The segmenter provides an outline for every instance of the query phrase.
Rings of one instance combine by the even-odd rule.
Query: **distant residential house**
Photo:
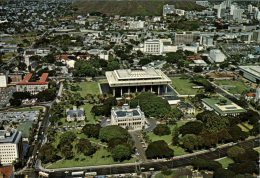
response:
[[[67,116],[66,119],[68,122],[75,121],[83,121],[85,120],[85,116],[84,109],[82,108],[79,109],[75,106],[73,106],[73,109],[67,109],[66,112]]]

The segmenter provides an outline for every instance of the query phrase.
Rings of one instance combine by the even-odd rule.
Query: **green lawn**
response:
[[[27,122],[19,123],[21,124],[17,125],[17,130],[22,132],[22,137],[24,138],[28,138],[30,133],[30,129],[32,126],[33,122],[29,121],[25,121]]]
[[[222,165],[223,168],[227,168],[229,164],[234,163],[234,161],[230,158],[226,157],[217,161]]]
[[[196,85],[192,83],[190,79],[187,77],[171,77],[172,83],[173,88],[181,95],[196,95],[197,93],[201,93],[202,91],[202,89],[194,89],[191,87],[196,86]]]
[[[95,124],[98,118],[98,117],[93,115],[91,112],[91,110],[93,106],[92,104],[86,103],[86,104],[81,107],[83,107],[85,111],[85,115],[86,119],[85,119],[88,123]]]
[[[176,156],[178,156],[183,155],[188,153],[182,148],[178,146],[174,146],[170,143],[172,143],[172,136],[171,134],[162,136],[155,135],[153,132],[150,132],[147,134],[149,138],[152,142],[160,140],[164,140],[167,144],[168,142],[169,147],[173,149],[174,151],[174,155]],[[176,123],[177,127],[179,127],[185,124],[188,121],[179,121]],[[175,125],[168,125],[172,131],[175,127]]]
[[[83,97],[87,95],[88,94],[100,94],[99,85],[98,87],[98,82],[94,81],[90,81],[86,82],[80,82],[76,84],[81,88],[81,92],[80,90],[79,92]]]
[[[219,86],[220,86],[224,87],[224,89],[233,94],[240,94],[244,91],[250,89],[242,82],[244,81],[236,80],[216,80],[215,83]],[[226,86],[228,87],[226,89],[225,85]],[[229,87],[230,85],[230,89]]]
[[[52,169],[59,168],[78,167],[88,166],[103,165],[109,165],[119,163],[128,163],[135,162],[135,158],[121,162],[115,162],[112,157],[110,153],[106,149],[101,147],[102,148],[98,149],[96,153],[91,156],[93,157],[87,156],[87,157],[82,154],[77,154],[73,159],[69,160],[60,160],[52,164],[50,164],[46,165],[46,168]]]

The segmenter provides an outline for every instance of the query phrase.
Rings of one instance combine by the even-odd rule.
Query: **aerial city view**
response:
[[[119,178],[260,178],[260,54],[260,0],[0,0],[0,178]]]

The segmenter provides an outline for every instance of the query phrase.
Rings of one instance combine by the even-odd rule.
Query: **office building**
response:
[[[218,49],[214,49],[210,50],[209,56],[209,60],[213,63],[218,63],[223,62],[226,58],[226,56]]]
[[[17,92],[30,92],[32,94],[36,94],[47,89],[48,89],[48,84],[47,80],[48,76],[48,73],[43,73],[38,81],[32,81],[33,75],[32,73],[28,73],[21,82],[20,82],[16,84],[16,88]]]
[[[145,53],[153,55],[161,55],[163,51],[163,44],[160,39],[148,39],[150,40],[146,40],[144,43],[144,53]]]
[[[66,112],[67,116],[66,119],[68,122],[75,121],[84,121],[85,119],[84,109],[82,108],[79,109],[75,106],[73,106],[73,109],[67,109]]]
[[[229,115],[236,116],[242,113],[246,112],[246,110],[234,103],[228,99],[223,97],[219,97],[215,98],[206,98],[202,99],[202,101],[203,105],[206,110],[213,111],[217,114],[221,116],[227,116]]]
[[[258,85],[256,89],[255,98],[255,102],[256,102],[260,103],[260,85]]]
[[[22,149],[23,151],[22,142],[22,133],[14,129],[9,131],[5,130],[0,130],[0,153],[1,163],[4,164],[12,164],[15,160],[20,159],[22,159]]]
[[[130,109],[129,105],[128,104],[124,104],[121,108],[112,108],[111,113],[111,122],[110,120],[111,125],[117,125],[126,129],[133,130],[141,130],[145,128],[147,122],[144,114],[138,105],[137,108]]]
[[[252,82],[259,84],[260,84],[260,67],[259,65],[257,66],[239,66],[239,71],[240,75],[241,75],[245,78]]]
[[[190,44],[193,43],[194,39],[194,36],[192,32],[183,32],[179,33],[175,33],[174,38],[175,38],[174,43],[176,45],[186,44]]]
[[[252,38],[254,39],[251,39],[255,42],[260,43],[260,29],[258,30],[253,31],[253,37]]]
[[[121,96],[125,93],[132,93],[146,91],[150,91],[158,94],[162,94],[163,92],[167,93],[167,86],[172,83],[171,82],[171,78],[170,80],[161,70],[152,68],[138,68],[134,69],[123,69],[111,71],[107,71],[106,73],[106,77],[109,84],[110,90],[112,90],[113,96]]]

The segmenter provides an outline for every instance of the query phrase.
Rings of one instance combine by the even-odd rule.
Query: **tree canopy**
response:
[[[152,117],[163,117],[163,116],[171,111],[171,108],[167,101],[156,95],[152,93],[148,92],[142,92],[142,93],[132,100],[131,101],[130,105],[132,106],[130,107],[137,107],[138,104],[138,102],[142,110],[147,116]]]
[[[174,153],[174,151],[170,148],[169,148],[168,144],[164,141],[162,140],[158,140],[160,141],[156,141],[149,144],[146,151],[145,150],[147,158],[151,159],[154,158],[168,158],[173,157]]]
[[[116,139],[115,138],[127,140],[129,136],[129,135],[126,129],[123,128],[119,126],[115,125],[111,125],[100,129],[99,137],[102,141],[106,141],[107,142],[112,139]]]

